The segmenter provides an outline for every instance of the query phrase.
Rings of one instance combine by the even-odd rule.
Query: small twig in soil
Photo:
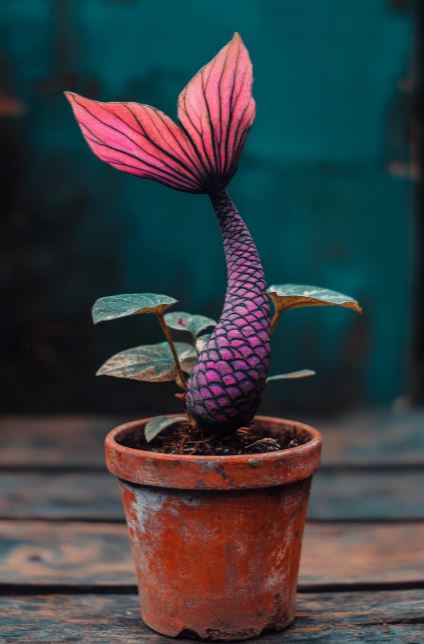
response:
[[[261,438],[249,444],[244,447],[244,450],[250,449],[253,447],[262,445],[268,447],[272,448],[276,450],[280,449],[280,446],[277,440],[273,438],[269,437],[264,437],[266,438]]]

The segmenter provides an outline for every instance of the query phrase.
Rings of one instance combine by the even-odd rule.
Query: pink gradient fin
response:
[[[65,92],[84,137],[94,154],[105,162],[122,171],[142,177],[158,181],[177,190],[199,193],[212,193],[225,187],[235,173],[244,143],[255,116],[255,104],[252,94],[252,67],[248,52],[239,35],[235,34],[230,42],[217,54],[213,60],[202,68],[187,85],[180,95],[178,103],[178,114],[182,128],[162,112],[150,106],[133,102],[101,102],[88,99],[71,92]]]
[[[225,186],[236,171],[244,143],[255,116],[255,102],[252,95],[252,66],[248,52],[240,36],[236,33],[231,40],[214,58],[197,73],[180,94],[178,104],[178,117],[194,148],[206,175],[214,179],[221,179],[221,184]]]
[[[68,92],[66,94],[82,133],[93,153],[103,161],[122,171],[142,177],[156,180],[175,189],[191,192],[200,192],[201,188],[196,176],[199,172],[190,155],[192,151],[182,130],[166,115],[152,107],[136,103],[114,102],[105,103],[88,99],[74,93]]]

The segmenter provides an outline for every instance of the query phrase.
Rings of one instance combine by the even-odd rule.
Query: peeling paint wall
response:
[[[92,330],[88,310],[98,296],[120,292],[162,292],[177,297],[182,308],[218,317],[225,289],[225,270],[218,229],[207,198],[183,194],[116,172],[93,157],[82,140],[61,92],[66,88],[107,100],[137,100],[154,105],[174,116],[177,95],[189,78],[238,30],[248,44],[255,66],[255,95],[259,110],[231,193],[247,221],[263,255],[269,282],[312,283],[347,292],[362,301],[366,312],[361,320],[345,311],[319,309],[289,312],[274,337],[273,372],[309,367],[318,370],[317,379],[270,386],[263,410],[280,412],[300,406],[305,410],[363,403],[390,403],[406,390],[407,343],[411,312],[411,185],[407,176],[408,69],[411,57],[411,15],[402,5],[384,0],[238,0],[228,1],[172,0],[4,0],[0,4],[0,110],[2,229],[0,244],[2,289],[8,316],[2,315],[1,335],[5,345],[1,375],[7,410],[40,410],[165,411],[172,408],[171,388],[91,377],[99,364],[115,351],[160,338],[154,319],[126,320]]]

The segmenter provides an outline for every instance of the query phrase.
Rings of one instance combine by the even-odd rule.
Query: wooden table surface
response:
[[[2,417],[0,423],[0,642],[50,643],[63,642],[149,643],[157,644],[171,641],[145,628],[140,619],[129,545],[116,483],[104,470],[102,441],[106,433],[119,419],[75,416],[46,418]],[[323,466],[314,481],[302,555],[296,623],[283,633],[263,635],[262,644],[312,642],[338,643],[367,642],[424,643],[424,412],[367,412],[317,424],[325,436]]]

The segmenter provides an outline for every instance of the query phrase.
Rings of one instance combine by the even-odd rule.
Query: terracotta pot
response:
[[[197,456],[162,454],[127,447],[135,433],[141,432],[148,419],[121,425],[109,433],[106,439],[106,457],[108,470],[119,478],[136,567],[142,618],[155,631],[171,637],[182,636],[213,640],[251,639],[266,630],[280,630],[292,623],[302,539],[311,479],[319,465],[321,442],[319,431],[298,422],[258,416],[255,421],[267,426],[274,435],[289,429],[309,440],[296,448],[261,454],[234,456]]]

